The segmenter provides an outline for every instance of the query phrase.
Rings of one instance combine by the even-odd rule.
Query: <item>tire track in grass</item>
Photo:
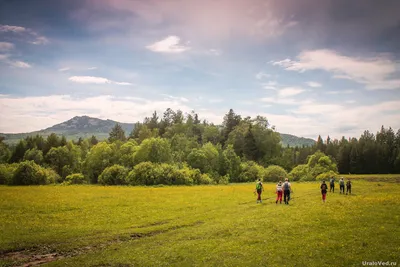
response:
[[[204,224],[204,221],[196,221],[189,224],[176,225],[164,229],[160,229],[146,232],[136,232],[126,235],[120,236],[111,240],[110,241],[95,245],[82,247],[69,252],[56,252],[52,249],[48,247],[37,247],[29,249],[23,249],[16,251],[7,251],[0,253],[0,259],[6,261],[11,261],[13,266],[27,267],[34,266],[38,266],[47,263],[66,258],[75,257],[88,252],[91,251],[103,249],[113,244],[127,242],[133,239],[139,239],[153,236],[184,228],[193,227]],[[168,222],[162,221],[150,224],[150,226],[155,226],[165,224]],[[136,228],[140,229],[148,227],[144,225]]]

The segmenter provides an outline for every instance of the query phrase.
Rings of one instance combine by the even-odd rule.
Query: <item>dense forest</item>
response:
[[[280,136],[264,117],[243,117],[231,110],[225,115],[221,127],[205,121],[200,121],[197,113],[184,114],[180,111],[166,109],[161,118],[155,111],[151,117],[146,117],[143,122],[137,122],[128,137],[120,125],[116,124],[109,134],[108,141],[99,142],[95,137],[68,142],[65,137],[52,134],[45,138],[39,135],[26,137],[10,148],[0,138],[0,184],[16,185],[58,183],[86,183],[147,185],[160,184],[205,184],[253,181],[260,178],[266,181],[275,181],[287,176],[294,180],[312,181],[318,179],[323,179],[343,173],[365,174],[372,173],[400,173],[400,129],[395,134],[394,129],[382,127],[375,135],[366,130],[359,138],[348,139],[343,137],[339,140],[323,139],[319,136],[315,145],[308,147],[281,147]]]

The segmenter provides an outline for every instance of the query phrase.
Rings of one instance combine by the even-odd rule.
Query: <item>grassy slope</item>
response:
[[[88,266],[93,265],[124,266],[123,264],[139,266],[286,266],[361,266],[361,261],[385,260],[398,261],[400,250],[399,235],[400,215],[400,185],[396,183],[353,181],[353,196],[329,194],[327,203],[321,204],[318,183],[293,184],[295,192],[291,205],[274,205],[273,184],[265,184],[264,204],[256,204],[252,193],[253,184],[221,186],[168,187],[157,188],[82,186],[0,187],[0,226],[0,251],[35,247],[37,253],[56,251],[63,255],[76,255],[50,263],[49,266]]]

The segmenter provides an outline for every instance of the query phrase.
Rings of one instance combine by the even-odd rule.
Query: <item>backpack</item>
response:
[[[262,188],[262,183],[260,182],[259,181],[256,185],[256,189],[259,190],[263,189]]]
[[[327,190],[327,185],[326,184],[322,184],[321,187],[322,190]]]
[[[285,182],[283,188],[284,186],[284,190],[289,190],[289,183],[287,182]]]

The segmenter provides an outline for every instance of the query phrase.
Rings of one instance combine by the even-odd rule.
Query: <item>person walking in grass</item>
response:
[[[261,181],[261,179],[258,179],[257,183],[256,181],[256,191],[258,196],[257,199],[257,203],[260,203],[258,202],[262,203],[262,201],[261,197],[262,191],[264,191],[263,185]]]
[[[346,195],[349,194],[351,194],[351,190],[352,184],[349,178],[346,184]]]
[[[330,192],[333,192],[334,193],[335,182],[335,178],[333,177],[331,177],[330,182]]]
[[[284,201],[286,205],[288,205],[290,200],[290,196],[291,190],[292,190],[291,185],[288,180],[288,178],[285,178],[285,183],[283,185],[283,189]]]
[[[278,202],[279,200],[281,205],[282,203],[282,196],[283,192],[282,185],[282,181],[279,181],[279,182],[276,187],[276,192],[277,196],[276,201],[276,205]]]
[[[327,191],[327,186],[324,180],[323,179],[321,186],[320,187],[322,196],[322,200],[325,204]]]
[[[340,190],[340,194],[345,193],[345,183],[343,177],[341,177],[340,181],[339,179]]]

